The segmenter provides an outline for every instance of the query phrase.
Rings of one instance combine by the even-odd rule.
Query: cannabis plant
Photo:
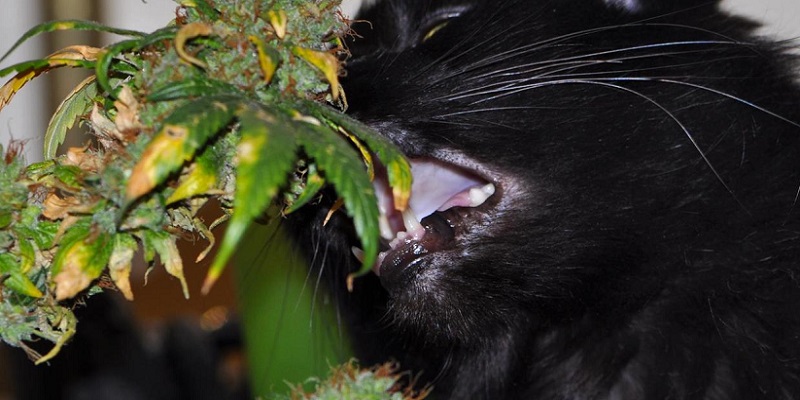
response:
[[[209,291],[254,218],[278,218],[310,203],[324,186],[332,186],[341,198],[336,211],[348,213],[363,244],[363,273],[374,263],[378,249],[378,208],[371,182],[375,156],[386,167],[397,207],[406,208],[411,181],[408,163],[394,147],[363,125],[343,114],[348,102],[337,77],[347,53],[341,39],[350,32],[347,21],[337,11],[337,0],[180,0],[173,23],[152,33],[117,29],[91,22],[70,20],[44,23],[26,32],[8,52],[36,35],[59,30],[90,30],[123,35],[126,39],[103,48],[80,45],[70,46],[43,58],[1,68],[0,76],[12,76],[0,90],[0,109],[29,81],[46,72],[63,67],[82,68],[93,72],[60,103],[45,132],[44,161],[26,167],[15,144],[6,147],[0,168],[0,336],[5,343],[26,349],[37,364],[54,356],[78,327],[71,305],[106,286],[114,286],[130,300],[134,296],[129,279],[134,255],[141,250],[148,264],[160,260],[167,272],[178,278],[187,297],[191,290],[183,278],[183,262],[175,241],[188,234],[206,238],[209,247],[195,261],[203,259],[216,242],[211,229],[224,219],[229,223],[201,291]],[[91,143],[56,154],[70,128],[80,124],[92,135]],[[207,225],[197,215],[207,203],[221,206],[223,218]],[[24,343],[42,338],[55,344],[49,354],[38,355]]]

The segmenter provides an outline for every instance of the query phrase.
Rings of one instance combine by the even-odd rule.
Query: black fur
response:
[[[358,243],[343,212],[322,227],[327,207],[308,209],[294,218],[300,247],[308,248],[338,297],[359,357],[367,364],[395,358],[406,369],[422,373],[419,383],[433,383],[437,399],[800,399],[800,221],[797,202],[800,179],[800,96],[784,46],[754,39],[750,22],[723,14],[714,1],[619,0],[384,0],[361,16],[372,24],[356,23],[345,87],[352,113],[396,143],[411,158],[427,157],[469,168],[495,184],[498,192],[482,207],[447,214],[453,237],[440,240],[407,266],[384,265],[381,276],[357,278],[352,294],[343,290],[345,275],[359,266],[349,249]],[[426,39],[428,31],[446,24]]]

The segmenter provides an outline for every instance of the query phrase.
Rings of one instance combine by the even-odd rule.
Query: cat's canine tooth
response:
[[[351,249],[352,253],[356,258],[358,261],[363,263],[364,258],[364,254],[363,250],[355,246],[352,246]]]
[[[491,182],[481,187],[474,187],[469,190],[469,195],[470,207],[477,207],[483,204],[489,197],[495,193],[495,187]]]
[[[379,226],[380,234],[383,239],[389,240],[394,239],[395,235],[390,226],[387,215],[383,212],[381,212],[379,218],[378,223],[379,221]]]
[[[402,212],[404,224],[407,232],[414,240],[419,239],[424,232],[424,228],[415,214],[410,207]]]

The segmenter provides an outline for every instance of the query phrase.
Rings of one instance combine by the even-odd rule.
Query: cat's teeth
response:
[[[395,238],[391,240],[389,244],[390,248],[394,249],[396,248],[406,240],[409,236],[410,235],[406,232],[400,231],[402,232],[398,232]]]
[[[483,204],[489,197],[495,193],[495,187],[491,182],[481,187],[474,187],[469,190],[469,207],[477,207]]]
[[[364,259],[364,254],[363,250],[355,246],[351,246],[351,250],[353,254],[359,262],[363,263]]]
[[[388,218],[385,212],[381,208],[381,210],[378,222],[379,222],[379,226],[380,234],[383,239],[389,240],[393,239],[395,235],[391,228]]]
[[[424,227],[420,223],[415,213],[408,207],[403,213],[403,219],[406,231],[411,237],[413,239],[417,240],[421,238],[424,233]]]

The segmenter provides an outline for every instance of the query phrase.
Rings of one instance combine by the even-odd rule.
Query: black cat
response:
[[[800,94],[784,44],[766,43],[751,36],[754,23],[721,13],[715,0],[384,0],[367,10],[356,25],[345,86],[351,113],[396,143],[414,163],[415,189],[410,206],[415,214],[398,215],[387,196],[381,198],[386,251],[375,275],[357,279],[352,294],[344,291],[344,276],[359,266],[351,248],[358,245],[350,223],[341,211],[324,227],[322,223],[333,197],[293,218],[299,247],[308,248],[337,296],[359,357],[366,364],[395,359],[403,368],[421,373],[418,385],[432,384],[437,399],[800,399],[800,140]]]

